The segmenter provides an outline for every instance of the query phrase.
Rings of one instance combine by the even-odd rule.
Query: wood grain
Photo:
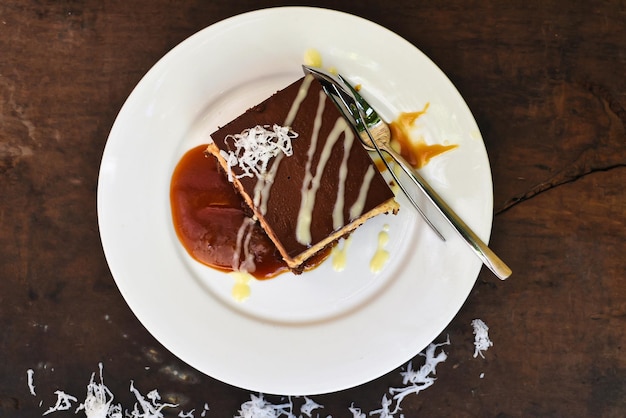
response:
[[[502,283],[483,269],[465,305],[436,341],[451,340],[446,361],[438,366],[436,384],[421,393],[407,397],[402,403],[404,416],[459,417],[626,417],[626,77],[626,4],[622,2],[511,1],[387,2],[367,0],[349,5],[317,0],[310,4],[337,9],[370,19],[398,33],[426,53],[451,79],[466,100],[481,129],[492,166],[495,209],[491,246],[515,271],[512,277]],[[144,393],[157,387],[165,399],[178,402],[186,410],[201,411],[205,402],[211,407],[207,417],[232,416],[251,395],[195,371],[163,348],[135,318],[117,289],[100,246],[95,202],[99,163],[110,128],[126,97],[149,68],[174,46],[202,28],[233,15],[258,8],[290,4],[267,1],[186,1],[4,0],[0,5],[0,356],[0,417],[37,417],[55,402],[57,389],[80,395],[101,361],[104,365],[105,381],[124,405],[132,405],[134,398],[127,388],[131,379]],[[369,383],[342,392],[312,397],[322,406],[318,416],[347,417],[352,403],[367,412],[380,408],[384,393],[402,384],[399,368]],[[489,326],[493,345],[482,358],[473,358],[472,319],[481,317]],[[37,397],[28,392],[26,369],[34,369]]]

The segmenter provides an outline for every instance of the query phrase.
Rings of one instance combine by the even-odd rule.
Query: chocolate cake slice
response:
[[[396,213],[399,207],[390,188],[359,141],[354,131],[322,89],[318,81],[309,75],[286,87],[211,134],[212,141],[206,150],[216,157],[264,230],[274,243],[289,267],[296,272],[301,271],[304,262],[342,237],[347,235],[371,217],[384,213]]]

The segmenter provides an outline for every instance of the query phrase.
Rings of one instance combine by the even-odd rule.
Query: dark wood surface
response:
[[[491,245],[512,268],[515,275],[502,283],[483,268],[468,300],[438,340],[450,336],[447,361],[438,365],[435,385],[402,402],[404,417],[549,417],[626,417],[626,3],[622,1],[465,1],[431,2],[365,0],[347,5],[321,0],[309,5],[334,8],[370,19],[398,33],[428,55],[452,80],[466,100],[481,129],[492,166],[495,209]],[[197,417],[208,402],[208,417],[232,417],[251,393],[226,385],[191,368],[164,349],[135,318],[119,292],[107,266],[100,243],[96,210],[96,191],[100,158],[110,129],[121,106],[141,77],[169,50],[195,32],[222,19],[258,8],[281,5],[271,1],[194,1],[4,0],[0,5],[0,353],[0,417],[37,417],[54,404],[58,389],[83,399],[90,376],[102,361],[106,383],[126,409],[132,407],[131,380],[146,392],[157,388],[164,398],[181,404],[166,417],[195,408]],[[348,417],[351,403],[367,412],[378,409],[389,387],[401,386],[400,368],[369,383],[342,392],[311,397],[325,408],[315,411],[319,416]],[[480,317],[490,326],[489,335],[494,344],[482,358],[474,358],[471,320]],[[36,397],[28,393],[27,369],[35,370]],[[48,416],[75,416],[73,410]]]

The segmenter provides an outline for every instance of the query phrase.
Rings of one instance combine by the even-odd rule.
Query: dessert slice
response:
[[[359,141],[354,131],[322,89],[318,81],[309,75],[288,86],[211,134],[212,141],[207,148],[208,153],[214,155],[265,231],[280,252],[288,266],[297,273],[302,271],[304,262],[342,237],[347,235],[371,217],[384,213],[396,213],[399,207],[390,188]]]

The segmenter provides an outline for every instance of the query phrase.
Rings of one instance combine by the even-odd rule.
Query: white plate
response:
[[[489,239],[492,216],[492,187],[489,164],[479,130],[464,100],[443,73],[415,47],[383,27],[354,16],[324,9],[287,7],[252,12],[221,21],[195,34],[168,53],[141,80],[124,105],[110,133],[101,164],[98,192],[98,215],[103,246],[112,274],[124,298],[143,325],[168,349],[191,366],[221,381],[253,391],[287,395],[309,395],[336,391],[365,383],[390,371],[414,357],[444,329],[462,306],[478,275],[481,263],[457,236],[447,230],[448,242],[441,242],[402,198],[399,216],[381,216],[367,223],[354,234],[345,271],[337,273],[328,261],[315,270],[297,277],[287,273],[272,280],[252,283],[252,296],[243,303],[236,303],[230,295],[233,279],[193,261],[183,250],[172,227],[169,199],[170,175],[182,155],[193,146],[206,143],[210,132],[300,76],[304,53],[312,47],[320,51],[326,66],[334,66],[355,82],[363,84],[363,92],[389,121],[400,112],[419,110],[429,101],[430,109],[419,121],[415,134],[429,141],[457,143],[460,147],[433,160],[422,172],[483,240]],[[367,263],[378,246],[377,235],[387,223],[389,227],[391,259],[381,272],[373,275]]]

